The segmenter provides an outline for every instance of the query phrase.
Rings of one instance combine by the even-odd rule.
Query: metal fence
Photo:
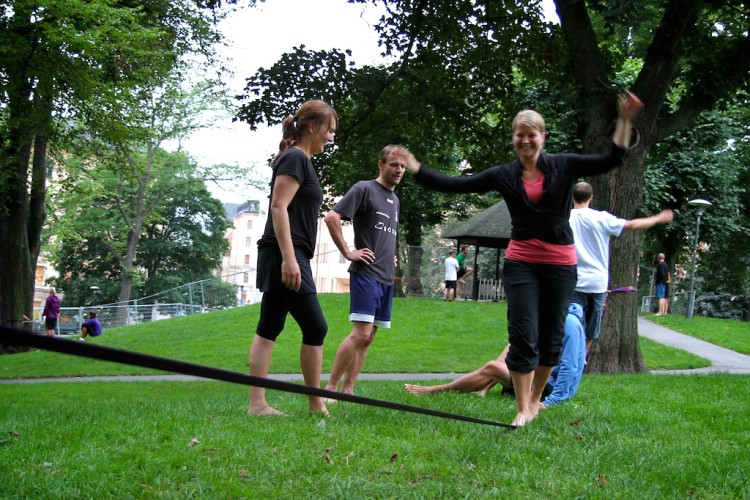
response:
[[[237,287],[217,278],[213,278],[183,285],[160,293],[126,302],[76,307],[62,307],[55,332],[59,335],[78,335],[81,331],[82,323],[87,320],[89,311],[94,311],[104,329],[190,315],[238,306]],[[33,322],[32,330],[36,332],[44,332],[45,328],[41,320],[42,308],[34,308],[34,318],[39,318]]]

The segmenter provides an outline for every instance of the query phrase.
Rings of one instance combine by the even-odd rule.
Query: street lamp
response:
[[[96,305],[97,298],[99,294],[101,291],[100,287],[99,287],[95,285],[89,288],[92,293],[93,297],[93,302],[92,306]]]
[[[695,285],[695,271],[698,245],[699,239],[700,221],[706,207],[712,206],[712,203],[703,199],[694,199],[687,202],[689,206],[697,207],[696,216],[697,217],[694,244],[692,258],[692,262],[690,278],[690,288],[688,294],[688,301],[686,313],[686,319],[692,319],[694,309],[695,293],[694,289]]]

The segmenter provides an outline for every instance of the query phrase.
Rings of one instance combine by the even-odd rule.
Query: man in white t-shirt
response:
[[[570,223],[573,233],[578,262],[577,267],[577,283],[572,302],[582,305],[585,315],[586,339],[587,353],[592,341],[599,339],[603,306],[608,288],[609,274],[609,244],[611,236],[620,236],[623,230],[644,230],[659,224],[667,223],[673,220],[673,210],[666,209],[653,216],[628,220],[617,217],[605,211],[600,211],[588,208],[594,196],[591,185],[585,182],[579,182],[574,187],[573,195],[574,205],[570,217]]]
[[[449,255],[445,260],[445,279],[444,300],[450,301],[454,300],[455,296],[456,287],[458,276],[459,264],[456,258],[457,253],[455,249],[449,250]]]

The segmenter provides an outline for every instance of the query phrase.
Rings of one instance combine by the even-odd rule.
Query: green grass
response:
[[[695,316],[688,320],[681,315],[656,316],[650,313],[647,318],[665,327],[706,341],[713,344],[741,353],[750,355],[750,322],[717,319]]]
[[[515,431],[345,403],[332,406],[329,420],[307,414],[305,398],[294,394],[269,392],[270,403],[293,414],[285,418],[255,418],[246,416],[247,391],[244,387],[218,382],[101,382],[65,384],[0,385],[3,403],[0,413],[0,497],[5,498],[642,498],[747,498],[750,437],[745,418],[750,412],[746,377],[729,375],[691,376],[638,375],[588,375],[574,400],[545,411],[531,426]],[[505,422],[514,415],[514,402],[492,391],[486,398],[455,393],[416,397],[408,394],[396,382],[360,382],[361,395]]]
[[[394,301],[392,329],[380,329],[362,371],[371,373],[404,372],[465,373],[496,357],[507,343],[506,303],[447,302],[431,299],[399,298]],[[106,330],[102,336],[91,341],[96,344],[241,372],[248,371],[248,350],[258,318],[258,304],[227,310]],[[42,351],[0,357],[0,378],[25,378],[148,374],[160,373],[153,370]],[[338,345],[350,331],[347,294],[321,294],[320,299],[329,324],[329,331],[324,350],[324,372],[329,372]],[[663,346],[642,338],[641,347],[648,367],[652,369],[682,369],[710,366],[706,360],[685,352]],[[271,367],[272,373],[298,373],[301,332],[291,317],[277,342]]]
[[[0,498],[201,498],[685,498],[749,498],[750,436],[746,421],[750,408],[745,375],[631,375],[585,375],[575,399],[543,412],[529,427],[515,431],[347,403],[330,406],[331,418],[308,415],[306,397],[269,390],[268,403],[292,415],[284,418],[247,417],[247,387],[221,382],[115,382],[0,384]],[[494,357],[505,344],[505,306],[501,303],[449,303],[426,299],[397,299],[394,305],[394,328],[380,332],[364,368],[369,372],[465,372]],[[94,343],[246,372],[248,348],[257,319],[257,305],[107,331]],[[512,420],[516,403],[494,391],[485,398],[452,393],[418,397],[405,393],[400,382],[359,382],[359,395],[501,422]],[[39,351],[0,357],[2,378],[138,373],[141,369]],[[328,371],[339,342],[349,332],[347,295],[320,295],[330,326],[323,369]],[[691,368],[706,361],[641,338],[641,348],[649,368]],[[272,366],[275,372],[298,372],[299,332],[292,320],[278,341]]]

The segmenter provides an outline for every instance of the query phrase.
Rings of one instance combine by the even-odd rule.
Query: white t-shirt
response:
[[[457,274],[459,267],[457,259],[453,257],[447,257],[445,260],[445,281],[457,281]]]
[[[570,223],[574,236],[575,248],[578,260],[577,269],[577,280],[576,291],[587,293],[602,293],[607,291],[609,271],[609,245],[610,237],[620,235],[627,221],[604,211],[599,211],[588,208],[583,209],[572,209],[570,217]]]

